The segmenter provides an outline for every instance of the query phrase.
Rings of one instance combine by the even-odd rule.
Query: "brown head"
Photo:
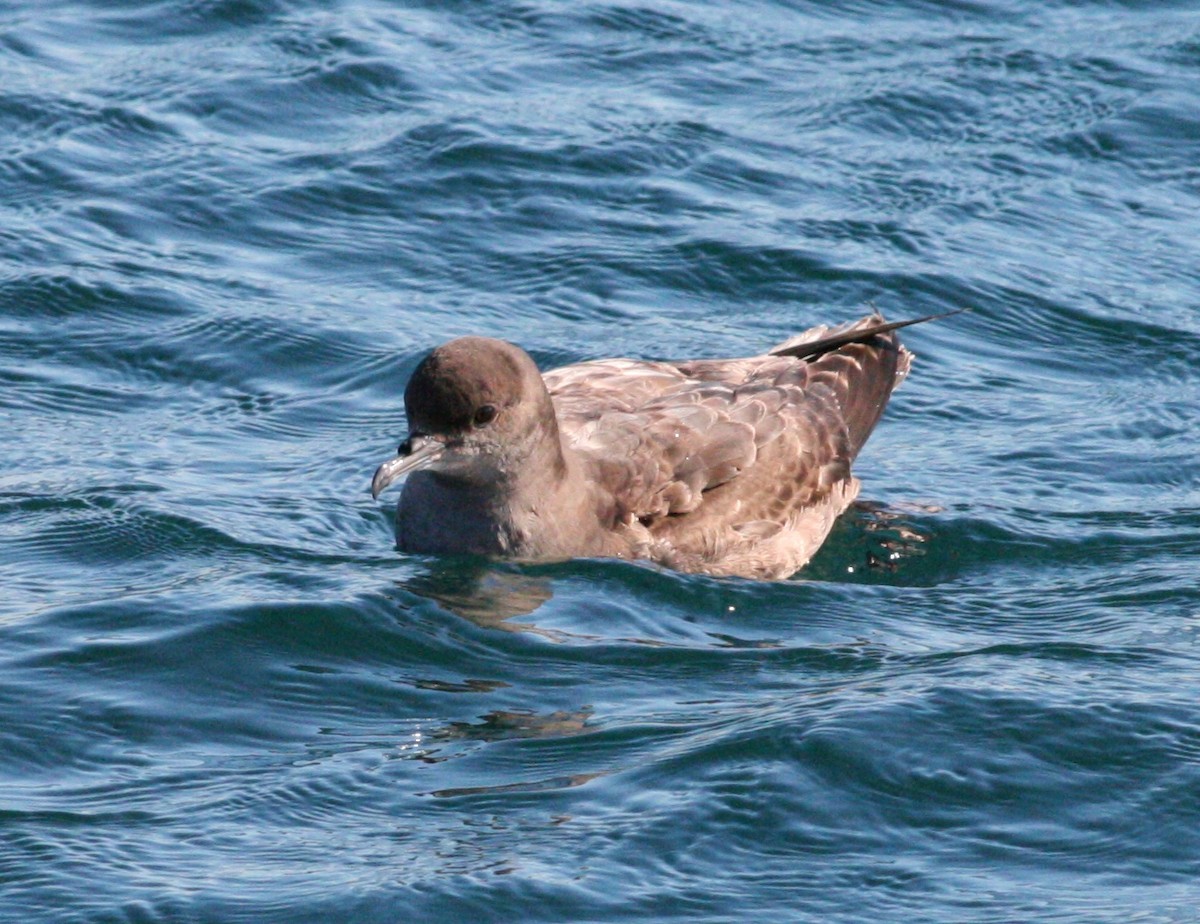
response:
[[[562,464],[557,422],[547,388],[534,362],[524,350],[504,341],[481,337],[463,337],[436,348],[419,363],[405,390],[405,405],[410,435],[401,445],[398,456],[378,468],[371,489],[375,495],[409,471],[426,468],[443,477],[481,486],[500,483],[536,455],[540,464]]]

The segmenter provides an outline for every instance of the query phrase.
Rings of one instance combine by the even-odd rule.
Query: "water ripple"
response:
[[[10,2],[0,14],[0,402],[8,449],[0,468],[0,880],[0,918],[25,921],[570,920],[1192,921],[1197,820],[1200,467],[1194,462],[1200,363],[1195,15],[1170,5],[942,3],[553,5],[536,1],[441,5],[238,0],[106,4]],[[856,316],[872,305],[897,318],[969,306],[971,312],[904,332],[917,361],[856,465],[864,491],[811,565],[792,580],[767,584],[677,574],[643,564],[587,560],[536,565],[399,555],[393,548],[391,502],[369,498],[369,473],[404,433],[402,386],[426,349],[455,334],[486,333],[522,342],[544,366],[604,356],[717,356],[758,350],[812,324]]]

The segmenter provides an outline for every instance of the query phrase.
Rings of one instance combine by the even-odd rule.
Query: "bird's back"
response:
[[[814,328],[762,355],[738,359],[677,362],[602,360],[557,369],[545,374],[565,443],[581,457],[611,494],[614,529],[625,529],[636,552],[685,571],[775,577],[793,574],[810,558],[859,489],[849,467],[879,419],[894,387],[909,370],[910,356],[892,331],[806,358],[796,357],[809,344],[883,323],[877,314],[833,330]]]

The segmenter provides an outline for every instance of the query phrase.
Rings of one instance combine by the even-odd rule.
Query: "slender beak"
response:
[[[376,498],[391,484],[409,472],[430,466],[438,460],[446,448],[443,443],[425,435],[413,434],[401,444],[398,455],[379,466],[373,477],[371,487],[372,498]]]

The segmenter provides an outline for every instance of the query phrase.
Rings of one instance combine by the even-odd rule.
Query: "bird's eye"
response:
[[[488,425],[496,416],[497,410],[492,404],[486,404],[479,407],[474,414],[473,422],[476,427]]]

